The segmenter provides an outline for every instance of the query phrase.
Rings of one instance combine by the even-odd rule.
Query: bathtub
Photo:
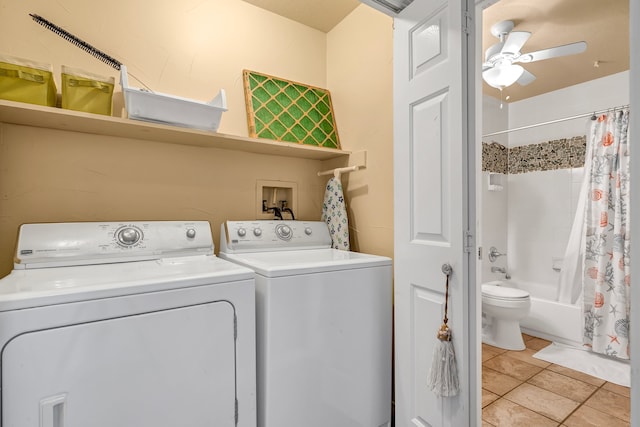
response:
[[[549,297],[556,291],[550,291],[553,287],[509,280],[487,282],[490,284],[499,284],[503,286],[509,286],[525,290],[531,294],[531,307],[529,315],[520,322],[521,329],[524,333],[545,339],[573,346],[582,347],[582,313],[581,306],[562,303],[553,300]]]

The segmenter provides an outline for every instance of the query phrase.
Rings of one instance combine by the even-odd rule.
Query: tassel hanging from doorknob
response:
[[[448,264],[444,264],[441,269],[446,276],[445,307],[445,312],[443,322],[437,333],[438,340],[434,349],[432,364],[427,383],[427,386],[438,396],[450,397],[458,395],[459,390],[459,383],[457,367],[451,333],[451,329],[447,326],[448,320],[447,314],[448,310],[449,278],[452,273],[452,267]]]

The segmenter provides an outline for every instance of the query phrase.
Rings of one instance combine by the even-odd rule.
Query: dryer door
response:
[[[2,426],[42,427],[185,426],[235,426],[235,365],[234,308],[227,302],[214,302],[28,333],[16,337],[7,344],[2,354]]]

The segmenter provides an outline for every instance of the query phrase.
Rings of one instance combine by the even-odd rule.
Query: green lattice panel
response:
[[[243,75],[249,132],[249,136],[288,142],[340,149],[340,144],[334,117],[330,94],[328,90],[286,80],[252,71],[244,70]]]

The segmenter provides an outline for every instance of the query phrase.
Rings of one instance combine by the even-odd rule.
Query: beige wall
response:
[[[303,219],[320,219],[322,184],[314,174],[321,167],[318,161],[271,156],[224,150],[82,134],[23,126],[0,124],[0,216],[2,275],[10,270],[18,225],[32,222],[197,219],[211,222],[217,247],[219,225],[226,219],[255,219],[255,179],[272,179],[297,182],[299,195],[299,217]]]
[[[117,72],[32,21],[27,13],[39,14],[128,65],[130,72],[157,91],[203,100],[211,98],[221,87],[227,91],[229,111],[223,114],[220,132],[247,136],[241,69],[246,68],[331,89],[341,138],[345,150],[367,149],[369,168],[348,179],[347,196],[358,249],[364,252],[391,254],[391,138],[384,136],[390,129],[370,129],[370,117],[356,102],[365,88],[340,79],[348,77],[356,63],[327,66],[349,52],[327,54],[327,43],[333,43],[337,51],[356,42],[348,30],[337,29],[328,35],[237,0],[177,1],[137,0],[133,2],[114,0],[102,7],[83,0],[23,0],[19,2],[0,0],[0,52],[52,63],[59,88],[59,71],[62,64],[118,78]],[[84,134],[0,123],[0,276],[10,272],[18,225],[27,222],[92,221],[151,219],[203,219],[211,222],[216,242],[220,223],[226,219],[255,219],[256,180],[292,181],[298,183],[298,219],[319,220],[326,177],[316,177],[316,171],[347,164],[343,161],[326,162]],[[371,20],[369,31],[386,27],[390,39],[390,20],[361,6],[348,18],[362,29]],[[376,77],[385,80],[380,110],[375,121],[391,117],[390,80],[384,73]],[[359,50],[360,60],[368,62],[367,56],[378,56],[378,50]],[[390,53],[385,60],[390,73]],[[376,208],[383,212],[376,218]]]
[[[393,155],[392,38],[392,19],[363,4],[357,8],[329,33],[327,39],[327,85],[331,90],[343,148],[354,152],[367,150],[367,169],[347,174],[343,182],[346,188],[345,197],[349,206],[351,238],[357,251],[393,256]]]
[[[247,136],[247,129],[241,71],[245,68],[322,87],[326,86],[326,34],[238,0],[113,0],[106,2],[79,0],[0,0],[0,52],[53,64],[56,83],[60,89],[60,65],[77,67],[103,75],[113,75],[119,82],[119,72],[91,56],[33,21],[28,13],[38,14],[127,65],[130,73],[139,78],[153,90],[208,102],[222,87],[227,91],[229,111],[224,114],[219,132]],[[142,87],[133,77],[129,85]]]

